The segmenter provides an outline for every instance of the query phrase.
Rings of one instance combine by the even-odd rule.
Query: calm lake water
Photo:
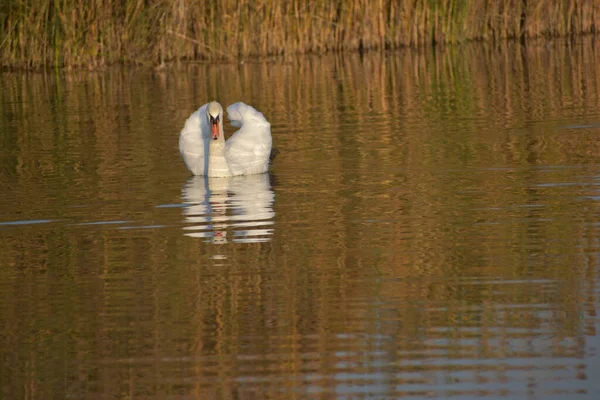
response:
[[[600,279],[600,44],[587,41],[492,45],[477,44],[445,49],[323,56],[216,65],[188,63],[159,72],[144,68],[114,68],[98,72],[1,73],[0,94],[0,397],[10,399],[222,399],[469,398],[596,399],[600,394]],[[268,174],[228,179],[191,178],[178,152],[178,135],[188,115],[212,98],[227,104],[242,100],[256,107],[271,121],[274,144],[281,151]]]

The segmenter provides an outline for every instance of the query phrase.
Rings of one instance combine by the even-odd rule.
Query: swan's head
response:
[[[220,124],[222,124],[222,120],[223,110],[222,106],[218,102],[214,101],[209,103],[206,109],[207,117],[209,124],[211,127],[211,134],[213,140],[218,140],[220,133]]]

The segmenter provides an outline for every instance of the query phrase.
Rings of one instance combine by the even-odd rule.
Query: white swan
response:
[[[240,128],[225,142],[223,127],[223,110],[221,105],[214,101],[202,106],[187,119],[180,134],[179,143],[180,152],[188,169],[195,175],[206,175],[210,177],[222,177],[265,173],[268,170],[272,145],[270,126],[264,115],[252,107],[242,102],[234,103],[227,108],[228,117],[233,125]]]

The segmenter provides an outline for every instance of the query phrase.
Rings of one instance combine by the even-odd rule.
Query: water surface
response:
[[[90,399],[379,398],[596,398],[600,395],[598,319],[600,229],[600,46],[590,41],[465,46],[431,50],[174,66],[162,72],[121,67],[98,72],[0,73],[0,397],[13,399],[82,398]],[[191,178],[178,154],[178,133],[189,114],[212,98],[227,104],[242,100],[257,107],[271,122],[275,145],[281,152],[267,175],[226,179]]]

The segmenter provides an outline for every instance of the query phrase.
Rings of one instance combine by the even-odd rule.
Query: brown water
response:
[[[238,64],[174,66],[163,72],[131,68],[93,72],[0,74],[0,397],[8,399],[161,399],[448,398],[598,398],[600,386],[599,294],[600,246],[600,45],[585,41],[462,47],[399,53],[313,57]],[[178,133],[189,114],[211,98],[226,104],[242,100],[257,107],[271,122],[275,145],[281,152],[268,175],[224,179],[191,178],[178,154]]]

